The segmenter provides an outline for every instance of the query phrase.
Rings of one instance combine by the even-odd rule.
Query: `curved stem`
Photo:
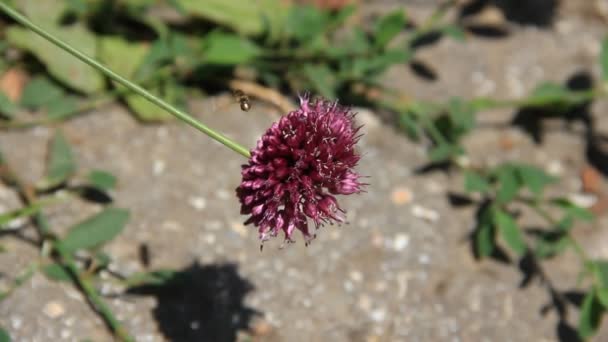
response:
[[[99,62],[76,49],[67,43],[50,34],[42,28],[38,26],[3,2],[0,2],[0,10],[16,21],[49,41],[102,73],[111,79],[131,90],[186,123],[202,132],[236,152],[248,158],[250,157],[249,150],[241,145],[218,132],[210,128],[187,114],[135,84],[111,70]]]

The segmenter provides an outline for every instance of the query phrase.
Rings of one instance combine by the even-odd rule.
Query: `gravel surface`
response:
[[[472,227],[473,208],[454,209],[445,194],[461,189],[462,179],[456,174],[432,173],[418,176],[414,171],[427,161],[423,147],[408,140],[367,110],[361,110],[358,119],[365,124],[360,172],[369,176],[368,193],[340,199],[348,212],[349,225],[324,227],[308,248],[301,242],[281,248],[280,239],[267,243],[261,253],[255,229],[243,226],[234,189],[238,186],[243,158],[182,124],[143,125],[135,121],[124,108],[114,104],[60,125],[69,141],[73,143],[81,170],[104,169],[118,176],[119,185],[112,194],[116,206],[131,209],[131,219],[125,231],[104,249],[116,259],[111,270],[126,274],[146,270],[138,260],[139,245],[146,244],[151,252],[149,269],[170,268],[184,271],[188,281],[163,288],[138,288],[126,293],[108,280],[99,285],[108,302],[138,341],[400,341],[550,341],[569,337],[566,323],[559,324],[555,311],[540,312],[550,301],[547,290],[536,281],[520,289],[522,276],[516,262],[475,261],[467,239]],[[433,82],[421,80],[406,67],[396,67],[386,76],[386,82],[420,99],[444,100],[450,96],[488,95],[508,99],[528,93],[541,79],[562,82],[582,69],[598,76],[596,61],[604,26],[576,12],[556,21],[554,30],[512,26],[508,38],[492,39],[471,36],[465,44],[445,39],[419,51],[418,58],[434,68],[440,79]],[[6,327],[16,341],[111,341],[104,324],[70,285],[50,281],[38,274],[0,304],[0,325]],[[578,170],[584,163],[584,142],[579,136],[558,130],[548,131],[544,146],[538,146],[517,128],[482,128],[466,141],[473,162],[491,165],[507,159],[525,159],[564,177],[559,192],[579,194]],[[272,110],[260,104],[245,114],[236,107],[211,114],[209,102],[193,101],[191,111],[206,123],[250,147],[275,118]],[[43,173],[46,146],[55,129],[42,127],[20,132],[1,132],[0,143],[11,165],[32,182]],[[1,241],[7,252],[0,254],[1,273],[15,276],[38,252],[23,241],[9,236]],[[574,289],[578,267],[575,258],[568,254],[550,262],[546,268],[560,290]],[[82,202],[57,207],[50,211],[51,224],[59,230],[99,210],[96,206]],[[600,230],[603,218],[592,227],[582,227],[581,239],[593,255],[606,256],[607,235]],[[493,111],[479,118],[486,125],[509,121],[512,111]],[[9,189],[0,187],[1,209],[15,208],[19,201]],[[608,108],[601,102],[592,105],[596,116]],[[514,145],[506,151],[501,147],[506,136]],[[571,310],[570,324],[576,323],[576,310]],[[605,328],[597,339],[608,338]],[[600,123],[599,129],[606,131],[608,123]],[[525,222],[536,222],[524,214]]]

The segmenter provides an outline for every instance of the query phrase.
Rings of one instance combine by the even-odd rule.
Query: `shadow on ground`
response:
[[[201,265],[196,263],[177,273],[161,285],[148,285],[133,287],[127,291],[131,294],[156,297],[157,305],[153,313],[162,334],[170,341],[235,341],[239,330],[247,330],[253,318],[261,313],[245,305],[244,300],[247,294],[255,289],[253,284],[239,275],[237,269],[237,265],[232,263],[221,264]]]

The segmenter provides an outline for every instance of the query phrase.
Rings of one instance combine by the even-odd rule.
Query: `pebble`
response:
[[[198,211],[201,211],[205,209],[207,205],[206,199],[202,197],[191,197],[189,200],[189,204],[195,209]]]
[[[48,317],[53,319],[57,318],[61,316],[65,313],[65,308],[60,302],[56,301],[51,301],[47,303],[46,303],[44,307],[43,308],[43,313]]]
[[[413,197],[413,193],[410,189],[403,187],[401,187],[396,189],[392,192],[391,197],[392,202],[396,205],[403,205],[408,204],[412,201]]]
[[[398,233],[393,240],[393,249],[396,251],[401,251],[405,249],[409,244],[409,238],[408,234]]]
[[[589,194],[575,193],[576,194],[571,194],[567,197],[572,203],[580,207],[585,208],[589,208],[596,204],[598,200],[597,196],[593,194]]]
[[[386,310],[383,308],[379,308],[374,310],[370,313],[370,317],[373,321],[377,322],[381,322],[385,320],[386,316]]]
[[[216,190],[216,195],[219,199],[224,200],[230,199],[230,192],[226,191],[228,190],[221,189],[217,191]]]
[[[412,214],[414,217],[422,219],[429,222],[435,222],[439,220],[440,216],[438,212],[434,210],[426,208],[422,206],[418,205],[414,205],[412,208]]]
[[[368,295],[364,294],[363,294],[359,296],[357,306],[362,310],[367,312],[368,311],[371,309],[372,303],[371,299]]]
[[[243,237],[243,238],[247,236],[247,228],[239,221],[233,221],[231,224],[231,229],[235,232],[241,237]]]
[[[563,174],[564,168],[562,162],[558,160],[554,160],[550,162],[549,163],[547,167],[547,172],[551,175],[555,176],[559,176]]]
[[[153,174],[157,176],[162,174],[165,170],[166,166],[166,163],[162,160],[158,159],[153,161]]]
[[[163,228],[170,231],[177,231],[181,230],[182,226],[181,228],[180,224],[174,221],[166,221],[162,223],[162,228]]]
[[[360,271],[354,270],[355,271],[351,271],[349,275],[351,280],[352,279],[355,282],[361,282],[363,279],[363,275]]]

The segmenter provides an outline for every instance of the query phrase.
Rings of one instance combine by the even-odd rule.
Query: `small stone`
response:
[[[388,286],[386,282],[384,281],[378,281],[376,282],[375,282],[373,287],[376,292],[384,292],[387,290]]]
[[[228,191],[221,189],[217,191],[216,192],[216,196],[220,199],[225,200],[230,199],[230,193]]]
[[[251,333],[255,336],[267,336],[271,334],[273,330],[273,326],[267,321],[265,320],[259,319],[254,322],[250,329]]]
[[[235,221],[231,223],[231,229],[235,232],[240,236],[243,237],[243,238],[247,236],[247,230],[245,226],[240,222]]]
[[[164,161],[162,160],[154,160],[153,165],[153,174],[157,176],[162,174],[164,171],[166,167],[166,165]]]
[[[417,218],[423,219],[423,220],[431,222],[435,222],[439,220],[440,216],[438,212],[434,210],[423,207],[419,205],[414,205],[412,209],[412,215]]]
[[[595,205],[598,200],[598,196],[591,194],[584,194],[576,193],[568,196],[568,200],[569,200],[574,204],[580,207],[585,208],[590,208]]]
[[[181,230],[182,226],[181,228],[180,224],[174,221],[166,221],[162,223],[162,228],[163,228],[170,231],[177,231]]]
[[[50,318],[54,319],[59,317],[63,315],[65,312],[65,307],[60,303],[56,301],[51,301],[47,303],[46,303],[44,307],[43,308],[43,313]]]
[[[384,243],[384,239],[381,233],[374,231],[371,235],[371,245],[374,247],[379,248],[383,247]]]
[[[214,234],[206,234],[205,233],[204,240],[207,244],[212,245],[216,242],[216,238]]]
[[[408,204],[412,201],[413,197],[412,191],[407,188],[402,187],[396,189],[392,192],[391,197],[392,202],[396,205],[403,205]]]
[[[352,271],[351,271],[349,275],[351,280],[352,279],[355,282],[361,282],[363,279],[363,274],[360,272],[356,270]]]
[[[202,197],[191,197],[189,200],[189,204],[195,209],[198,211],[201,211],[205,209],[207,205],[206,199]]]
[[[583,191],[589,193],[597,193],[600,191],[600,187],[602,183],[602,176],[594,167],[587,165],[581,171],[580,179],[581,177]]]
[[[368,296],[364,294],[358,298],[358,302],[357,304],[360,309],[364,311],[368,311],[371,309],[372,303],[371,298]]]
[[[379,308],[374,310],[370,313],[370,317],[373,321],[377,322],[383,322],[386,316],[386,310],[382,308]]]
[[[547,172],[552,175],[555,176],[561,176],[564,170],[563,164],[558,160],[554,160],[550,162],[549,163],[547,167]]]
[[[420,264],[428,264],[430,261],[430,257],[426,254],[422,254],[418,256],[418,260]]]
[[[344,290],[349,293],[353,292],[354,288],[354,285],[352,281],[348,280],[346,280],[345,282],[344,280],[343,286]]]
[[[339,240],[341,237],[341,231],[338,229],[331,229],[329,235],[330,239],[333,240]]]
[[[396,251],[401,251],[406,248],[409,244],[409,237],[407,234],[399,233],[398,235],[397,233],[393,241],[393,249]]]

